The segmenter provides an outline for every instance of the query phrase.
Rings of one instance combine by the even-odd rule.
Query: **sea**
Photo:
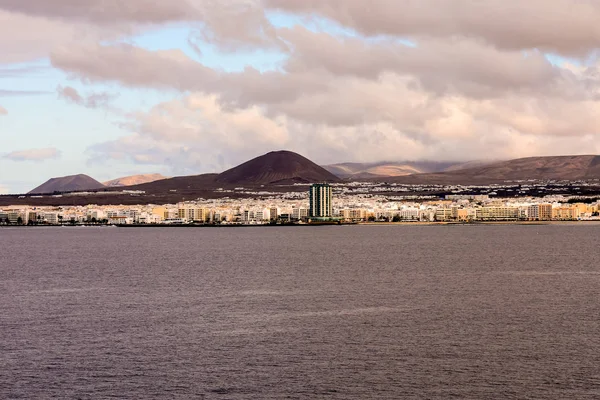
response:
[[[341,226],[194,228],[37,227],[0,229],[0,399],[600,399],[600,225],[589,223],[545,225]]]

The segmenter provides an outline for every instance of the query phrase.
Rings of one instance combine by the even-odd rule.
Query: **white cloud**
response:
[[[222,171],[267,151],[277,149],[287,149],[298,152],[320,163],[348,161],[397,160],[431,160],[500,159],[509,154],[514,157],[531,156],[540,154],[585,153],[600,151],[600,147],[593,134],[582,132],[577,139],[563,133],[560,125],[561,115],[556,116],[557,125],[553,126],[553,116],[549,113],[538,119],[523,119],[521,132],[511,128],[527,115],[525,110],[519,115],[519,109],[524,104],[507,102],[503,106],[508,108],[499,111],[465,98],[439,98],[434,101],[426,97],[413,99],[414,119],[408,111],[404,118],[386,120],[386,114],[392,110],[381,109],[376,117],[352,124],[310,123],[311,117],[304,113],[299,119],[287,115],[269,116],[265,109],[258,107],[247,109],[229,109],[218,102],[215,96],[193,94],[182,99],[160,104],[150,111],[135,113],[124,127],[134,133],[119,139],[92,146],[89,151],[96,162],[107,162],[111,159],[128,160],[140,164],[150,164],[170,169],[172,175]],[[396,91],[401,99],[412,99],[409,88],[400,93],[400,86],[390,86]],[[382,82],[380,87],[372,87],[371,93],[382,92],[383,97],[390,82]],[[364,88],[365,104],[377,99]],[[547,126],[553,135],[540,135],[539,126]],[[315,109],[307,112],[318,112],[319,106],[324,107],[330,102],[315,102]],[[496,117],[510,115],[506,120]],[[583,126],[592,121],[581,121]],[[400,106],[409,109],[401,101]],[[371,115],[379,105],[375,104]]]
[[[64,99],[68,102],[89,108],[110,108],[109,104],[116,96],[103,92],[92,93],[87,95],[82,95],[75,89],[69,86],[64,87],[60,86],[56,89],[59,97]]]
[[[256,154],[267,148],[285,148],[291,140],[283,119],[272,119],[265,116],[259,107],[244,109],[225,109],[219,104],[214,96],[195,94],[182,99],[160,104],[148,112],[140,112],[133,115],[125,127],[134,133],[120,139],[92,146],[89,150],[95,162],[109,158],[120,159],[129,159],[135,163],[144,164],[166,165],[172,168],[173,174],[203,171],[219,171],[249,154]]]
[[[2,158],[13,161],[40,161],[59,158],[61,154],[59,150],[55,148],[41,148],[39,149],[30,149],[15,151],[5,154]]]
[[[16,16],[11,28],[18,40],[0,42],[0,50],[50,55],[52,65],[84,83],[108,83],[137,88],[151,88],[179,93],[180,98],[128,116],[123,124],[127,136],[90,147],[92,160],[121,159],[136,163],[171,166],[175,172],[218,171],[262,153],[281,148],[298,151],[320,162],[416,159],[458,160],[599,151],[600,121],[600,71],[598,63],[600,3],[590,0],[529,0],[493,0],[476,2],[469,0],[372,0],[366,8],[364,0],[235,0],[230,2],[177,0],[171,2],[99,0],[57,0],[51,3],[32,0],[7,0],[0,3],[0,16]],[[191,36],[212,44],[220,52],[250,49],[277,51],[285,57],[277,69],[262,72],[249,66],[237,73],[205,66],[178,49],[155,51],[111,40],[176,22],[189,27]],[[57,89],[64,100],[90,108],[105,107],[110,97],[101,92],[82,93],[68,86]],[[277,9],[311,21],[311,29],[300,26],[276,28],[266,16]],[[546,52],[570,58],[560,66],[548,61]],[[16,24],[34,27],[39,22],[40,32],[21,32]]]

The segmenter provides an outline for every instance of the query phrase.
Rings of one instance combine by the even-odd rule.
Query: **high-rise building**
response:
[[[270,220],[274,221],[278,219],[279,214],[279,210],[278,207],[270,207],[269,210],[269,216]]]
[[[332,201],[332,187],[328,184],[313,184],[310,188],[309,196],[310,206],[309,216],[312,218],[331,218],[333,214]]]

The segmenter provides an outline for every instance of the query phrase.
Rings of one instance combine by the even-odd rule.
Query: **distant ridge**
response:
[[[341,163],[322,166],[326,169],[338,177],[346,179],[351,178],[359,179],[364,178],[372,178],[390,176],[403,176],[421,173],[425,173],[442,172],[451,169],[461,169],[467,167],[468,163],[420,161],[386,162],[362,163]]]
[[[104,182],[103,181],[103,185],[107,187],[114,187],[129,186],[153,182],[158,180],[167,179],[167,177],[157,173],[153,174],[142,174],[123,177]]]
[[[281,150],[283,151],[274,151],[255,158],[218,175],[216,181],[225,184],[260,184],[264,185],[282,183],[293,183],[336,182],[340,179],[330,172],[306,158],[294,152]]]
[[[81,191],[99,189],[104,187],[103,184],[85,174],[74,175],[54,178],[50,179],[41,185],[27,193],[30,194],[45,194],[57,192],[62,192]]]
[[[393,177],[427,173],[434,173],[450,171],[455,171],[478,166],[488,165],[494,163],[490,161],[449,162],[421,161],[389,162],[362,163],[341,163],[322,166],[328,171],[343,179],[375,179],[385,177]]]
[[[504,181],[550,180],[569,181],[600,179],[600,156],[594,155],[582,155],[580,156],[561,156],[531,157],[493,163],[469,168],[438,173],[420,174],[389,178],[385,181],[400,183],[415,184],[463,184],[496,183]]]
[[[231,189],[242,186],[249,188],[263,186],[269,190],[281,192],[295,189],[282,186],[296,183],[333,182],[342,181],[338,177],[299,154],[287,151],[275,151],[255,158],[220,174],[206,174],[191,176],[182,176],[131,186],[107,187],[86,175],[77,175],[52,179],[28,193],[37,194],[101,189],[101,192],[127,189],[144,191],[148,201],[158,204],[184,200],[193,200],[198,198],[243,197],[244,193],[228,190],[222,191],[218,189]],[[444,172],[414,174],[403,176],[383,176],[366,173],[360,177],[352,176],[344,179],[355,179],[363,181],[426,185],[430,184],[451,185],[459,184],[468,185],[484,185],[509,181],[552,180],[561,181],[600,180],[600,156],[593,155],[574,156],[530,157],[481,165],[480,161],[447,167]],[[115,201],[130,202],[142,201],[142,197],[121,197],[96,195],[93,201],[106,203]],[[84,202],[86,198],[78,196],[75,201]]]

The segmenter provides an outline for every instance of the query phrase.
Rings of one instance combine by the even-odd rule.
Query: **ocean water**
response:
[[[232,228],[0,228],[0,398],[5,399],[401,399],[600,399],[600,224],[516,226],[348,226]]]

